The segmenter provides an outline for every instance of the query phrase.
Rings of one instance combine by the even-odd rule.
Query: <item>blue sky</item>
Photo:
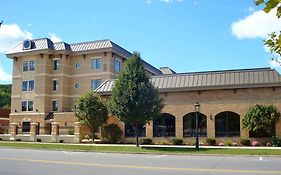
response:
[[[271,30],[280,30],[281,23],[275,20],[274,14],[263,14],[260,7],[256,7],[252,0],[169,0],[99,0],[61,1],[51,0],[46,1],[26,0],[10,0],[1,2],[0,20],[5,21],[0,30],[0,83],[11,83],[12,61],[7,58],[4,53],[17,43],[27,38],[37,38],[48,37],[55,41],[63,40],[68,43],[72,43],[105,39],[110,39],[121,46],[130,51],[139,51],[144,59],[156,67],[168,66],[177,72],[186,72],[216,70],[248,68],[276,66],[270,62],[271,54],[263,47],[263,40]]]

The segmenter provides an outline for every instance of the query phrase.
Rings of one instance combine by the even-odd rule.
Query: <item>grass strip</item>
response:
[[[0,147],[21,148],[36,149],[57,150],[80,151],[104,152],[139,153],[147,153],[170,154],[211,154],[218,155],[222,154],[229,155],[281,155],[281,150],[259,149],[249,149],[215,148],[201,148],[200,150],[196,150],[193,148],[183,148],[161,147],[147,147],[143,148],[132,146],[103,146],[81,145],[59,144],[54,143],[54,144],[29,143],[20,142],[0,142]]]

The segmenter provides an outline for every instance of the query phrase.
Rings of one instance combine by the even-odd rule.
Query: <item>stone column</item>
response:
[[[276,130],[276,136],[279,138],[281,138],[281,121],[279,120],[276,124],[275,128]]]
[[[59,135],[59,126],[57,122],[53,122],[52,125],[51,138],[51,142],[58,142],[57,136]]]
[[[181,139],[183,139],[183,117],[175,117],[175,128],[176,126],[175,131],[176,133],[175,134],[176,138]]]
[[[151,140],[153,137],[153,121],[150,121],[150,122],[146,124],[146,138],[150,138]]]
[[[38,125],[39,124],[35,122],[31,122],[33,123],[30,123],[30,141],[34,142],[35,140],[36,142],[36,132]]]
[[[74,143],[81,143],[82,139],[81,127],[80,122],[75,122],[74,125]]]
[[[207,137],[210,138],[215,138],[215,118],[213,115],[212,117],[208,116],[207,117]]]
[[[15,136],[17,135],[18,129],[18,125],[20,124],[16,123],[11,123],[10,126],[10,140],[15,140]]]

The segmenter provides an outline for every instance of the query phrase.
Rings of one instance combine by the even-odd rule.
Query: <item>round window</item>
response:
[[[79,83],[75,83],[74,87],[75,85],[75,88],[79,88],[80,86],[80,84]]]
[[[75,66],[76,69],[79,69],[80,67],[80,63],[76,63]]]

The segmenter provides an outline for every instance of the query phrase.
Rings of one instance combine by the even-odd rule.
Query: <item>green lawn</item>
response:
[[[198,152],[194,149],[190,148],[152,148],[154,147],[147,148],[143,148],[132,146],[102,146],[80,145],[57,144],[26,143],[21,142],[0,142],[0,147],[22,148],[35,149],[61,150],[78,151],[82,151],[105,152],[115,152],[138,153],[147,153],[170,154],[187,154],[185,155],[192,154],[220,154],[243,155],[281,155],[281,150],[259,149],[225,149],[219,148],[217,149],[213,148],[209,149],[205,148],[205,149],[201,148]]]

